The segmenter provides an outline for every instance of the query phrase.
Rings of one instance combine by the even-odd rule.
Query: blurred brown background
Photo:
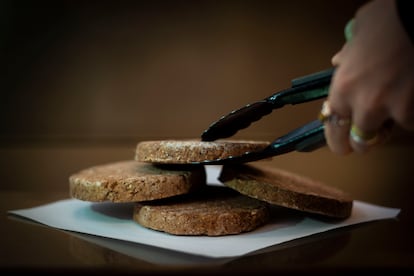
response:
[[[330,67],[330,58],[344,43],[343,28],[362,1],[266,1],[262,0],[186,1],[177,0],[133,1],[28,1],[2,1],[2,42],[1,123],[2,141],[23,141],[116,140],[132,140],[152,138],[173,138],[196,137],[214,120],[233,109],[268,96],[280,89],[288,87],[291,79]],[[311,107],[302,107],[280,112],[260,123],[260,127],[247,131],[244,136],[274,138],[285,130],[314,118],[319,110],[320,102]]]
[[[68,176],[78,170],[97,164],[132,158],[137,141],[152,139],[179,139],[199,137],[204,129],[221,116],[250,102],[261,99],[289,86],[291,79],[331,67],[330,58],[344,43],[343,28],[363,1],[304,1],[300,0],[278,1],[253,0],[193,1],[170,0],[142,1],[6,1],[0,3],[1,33],[0,169],[1,189],[8,190],[60,191],[66,196],[68,189]],[[295,153],[275,158],[274,165],[322,180],[355,194],[356,198],[394,205],[401,199],[391,197],[392,192],[412,170],[412,158],[404,148],[395,151],[386,147],[367,156],[354,155],[346,158],[335,156],[325,148],[311,154]],[[238,138],[273,140],[287,131],[315,118],[322,102],[318,101],[276,111],[237,134]]]

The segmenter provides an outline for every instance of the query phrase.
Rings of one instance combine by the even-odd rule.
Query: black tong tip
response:
[[[273,109],[273,104],[267,101],[263,100],[245,106],[237,110],[233,111],[227,115],[222,117],[217,121],[210,125],[210,127],[202,133],[201,137],[202,141],[213,141],[222,138],[226,138],[232,136],[240,130],[248,127],[252,123],[261,119],[262,117],[271,113]]]

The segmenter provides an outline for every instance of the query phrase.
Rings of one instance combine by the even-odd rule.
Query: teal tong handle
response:
[[[308,75],[298,78],[292,80],[292,84],[291,88],[285,90],[277,93],[267,98],[266,101],[272,103],[274,109],[279,108],[287,104],[291,104],[293,105],[307,102],[319,99],[327,96],[329,91],[329,87],[335,68],[330,68],[325,70]]]

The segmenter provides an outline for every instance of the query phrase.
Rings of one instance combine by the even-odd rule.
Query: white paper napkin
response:
[[[156,247],[194,255],[215,258],[229,258],[244,255],[268,247],[292,240],[343,227],[360,223],[377,220],[396,218],[401,209],[383,207],[359,201],[354,201],[352,214],[348,219],[339,221],[323,220],[284,208],[280,208],[280,217],[275,216],[271,222],[251,232],[237,235],[215,237],[193,236],[176,236],[144,228],[132,220],[132,204],[120,203],[96,203],[86,202],[74,199],[67,199],[28,209],[15,210],[9,211],[9,213],[29,219],[48,226],[63,230],[71,231]],[[216,178],[220,170],[219,166],[207,166],[208,183],[214,185],[220,185]]]

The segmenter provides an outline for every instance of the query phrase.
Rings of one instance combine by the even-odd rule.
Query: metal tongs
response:
[[[202,141],[214,141],[232,136],[240,130],[246,128],[252,123],[271,113],[274,109],[278,109],[288,104],[294,105],[311,101],[323,98],[328,95],[330,83],[334,72],[334,68],[325,70],[292,80],[290,88],[278,92],[264,99],[233,111],[222,117],[217,121],[210,125],[208,129],[203,132],[201,136]],[[268,158],[294,151],[303,152],[307,152],[315,150],[325,145],[324,126],[320,120],[314,120],[276,139],[265,148],[259,151],[247,152],[239,156],[234,156],[222,159],[206,160],[200,163],[207,165],[218,165],[250,162]]]
[[[325,70],[292,80],[291,87],[276,93],[260,101],[245,106],[222,117],[201,134],[202,141],[211,141],[232,136],[238,131],[247,127],[252,123],[260,119],[274,110],[282,107],[288,104],[294,105],[319,99],[327,96],[328,94],[331,81],[335,68]],[[262,150],[253,152],[247,152],[239,156],[213,160],[206,160],[200,163],[205,165],[237,163],[243,163],[265,159],[275,156],[294,151],[303,152],[307,152],[315,150],[325,145],[324,126],[320,120],[314,120],[278,138]],[[345,37],[347,41],[352,40],[354,20],[350,19],[346,25],[344,31]]]

